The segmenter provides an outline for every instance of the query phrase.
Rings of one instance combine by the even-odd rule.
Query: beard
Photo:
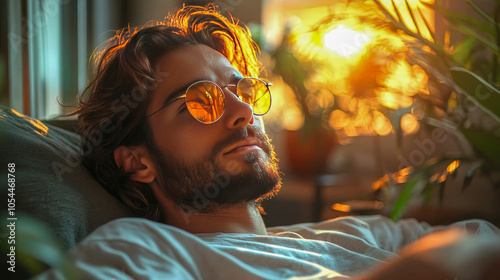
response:
[[[155,155],[156,164],[159,169],[158,181],[168,198],[178,205],[183,212],[198,213],[213,213],[243,203],[255,203],[258,207],[264,199],[269,198],[278,193],[281,186],[281,178],[278,166],[278,160],[269,138],[260,128],[251,125],[235,131],[215,145],[212,151],[196,164],[188,164],[182,161],[172,159],[167,155],[162,155],[155,143],[149,143],[150,154]],[[265,155],[257,151],[252,151],[245,154],[243,162],[234,160],[229,161],[222,164],[217,162],[218,156],[224,148],[243,140],[249,137],[255,137],[260,143]]]

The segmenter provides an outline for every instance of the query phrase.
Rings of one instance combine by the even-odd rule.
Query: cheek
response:
[[[187,163],[195,162],[198,159],[206,155],[213,146],[213,135],[207,130],[205,126],[184,126],[181,125],[165,129],[160,133],[154,134],[155,142],[164,156],[168,156],[172,159],[181,161]]]

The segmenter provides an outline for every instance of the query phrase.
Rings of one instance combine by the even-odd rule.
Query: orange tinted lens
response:
[[[224,111],[224,99],[225,97],[220,88],[214,83],[207,81],[201,81],[196,83],[195,83],[189,87],[186,93],[186,105],[191,115],[200,122],[207,123],[212,123],[218,120],[222,115]]]
[[[239,96],[240,96],[243,102],[250,104],[253,108],[253,113],[256,115],[262,115],[266,114],[269,110],[271,105],[271,97],[268,86],[261,80],[256,78],[244,78],[238,82],[237,88]]]

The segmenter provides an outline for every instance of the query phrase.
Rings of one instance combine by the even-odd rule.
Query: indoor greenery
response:
[[[500,155],[500,92],[499,88],[500,72],[499,64],[500,46],[500,1],[496,0],[489,3],[492,9],[485,10],[472,0],[463,0],[474,12],[474,16],[457,12],[445,6],[443,1],[437,0],[432,4],[423,3],[446,21],[444,33],[449,40],[440,38],[433,29],[419,7],[412,8],[408,0],[404,0],[405,6],[397,6],[394,0],[389,7],[382,5],[381,0],[372,0],[387,20],[379,21],[373,13],[370,18],[384,28],[406,37],[407,44],[412,55],[408,57],[408,61],[423,68],[429,77],[429,95],[422,96],[416,95],[413,106],[421,106],[425,112],[422,123],[441,128],[455,136],[457,142],[465,143],[467,147],[457,154],[433,158],[421,166],[413,166],[385,176],[373,185],[381,190],[396,185],[401,185],[402,189],[393,206],[392,215],[393,220],[401,217],[412,199],[423,196],[428,197],[437,186],[441,197],[447,181],[455,176],[460,168],[466,169],[465,176],[462,182],[462,189],[467,189],[475,176],[487,176],[494,187],[499,187]],[[409,21],[403,19],[402,12],[409,13]],[[468,146],[473,152],[466,152]]]
[[[363,110],[367,117],[359,119],[368,120],[368,128],[376,121],[375,116],[382,114],[389,119],[397,139],[398,153],[402,151],[403,141],[402,116],[410,114],[418,120],[422,129],[429,131],[438,127],[453,137],[459,150],[453,154],[446,154],[428,159],[424,164],[410,166],[384,176],[373,184],[373,188],[382,196],[389,197],[395,188],[397,195],[389,198],[393,219],[401,218],[412,202],[422,198],[429,199],[436,189],[442,201],[446,184],[456,183],[458,170],[466,174],[460,182],[463,190],[469,187],[476,176],[488,177],[492,186],[500,187],[500,19],[500,0],[486,2],[490,7],[486,10],[472,0],[453,0],[453,5],[460,1],[470,7],[471,15],[454,11],[442,0],[416,2],[407,0],[345,0],[340,13],[334,12],[311,28],[311,41],[308,51],[315,56],[321,55],[321,51],[314,53],[314,39],[323,37],[332,27],[348,21],[355,22],[355,28],[375,30],[376,37],[366,48],[365,54],[358,58],[357,66],[345,70],[348,96],[358,104],[364,104]],[[286,49],[278,49],[275,59],[275,70],[294,91],[297,102],[302,102],[308,93],[303,86],[310,72],[311,66],[285,61],[296,58]],[[426,73],[425,88],[413,87],[410,95],[402,79],[395,87],[384,75],[398,81],[399,70],[391,70],[394,66],[409,64],[410,77],[420,70]],[[442,20],[442,30],[436,30],[422,7],[433,11],[437,20]],[[348,114],[355,115],[361,112],[350,112],[336,103],[327,113],[340,109]],[[402,100],[405,102],[385,103],[380,93],[388,93],[392,100]],[[318,72],[329,73],[324,62],[311,68]],[[346,94],[332,86],[336,101]],[[314,122],[325,124],[325,114],[321,117]],[[375,129],[364,133],[384,135]],[[343,129],[353,126],[357,122],[352,122]],[[301,110],[308,111],[304,102]],[[280,55],[283,63],[279,64]]]

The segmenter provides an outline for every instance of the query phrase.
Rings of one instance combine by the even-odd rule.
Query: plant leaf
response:
[[[474,73],[464,68],[458,67],[450,67],[450,72],[455,82],[460,88],[455,89],[460,93],[468,97],[473,103],[486,112],[497,121],[500,122],[500,91],[494,87],[482,78]]]
[[[456,45],[456,49],[455,53],[452,54],[452,58],[458,63],[462,65],[464,65],[468,63],[471,58],[471,54],[473,53],[473,49],[475,45],[476,41],[474,38],[470,37],[466,38]]]
[[[440,14],[444,16],[446,20],[456,25],[468,25],[477,28],[493,37],[495,35],[495,31],[494,27],[489,24],[479,20],[473,17],[463,13],[454,12],[449,10],[445,8],[441,5],[434,4],[434,5],[423,2],[421,3]]]
[[[437,43],[435,35],[430,26],[430,25],[428,21],[421,10],[419,6],[417,6],[418,11],[425,25],[427,30],[431,37],[433,42],[436,43]]]
[[[473,177],[476,173],[478,169],[481,165],[481,162],[479,161],[475,161],[472,166],[467,172],[464,178],[461,190],[462,192],[466,190],[470,185],[470,184],[472,181]]]
[[[444,200],[444,193],[447,180],[447,178],[440,183],[439,184],[439,203],[440,201],[441,205]]]
[[[461,131],[478,153],[495,165],[498,168],[500,168],[500,138],[491,132],[481,130],[473,129],[462,128]]]
[[[398,20],[394,17],[392,15],[388,9],[383,5],[379,2],[381,0],[375,0],[375,3],[378,7],[386,17],[388,19],[393,22],[398,22]]]
[[[428,204],[427,203],[429,202],[432,195],[432,191],[437,183],[433,182],[429,184],[424,188],[423,194],[424,196],[424,203]]]
[[[399,10],[396,5],[394,0],[391,0],[392,6],[395,11],[397,16],[399,20],[399,22],[400,22],[408,28],[408,26],[404,23],[403,18],[399,11]]]
[[[499,53],[499,47],[493,42],[478,33],[472,29],[463,25],[460,25],[456,27],[458,30],[466,35],[473,37],[488,47],[494,54],[498,55]]]
[[[492,18],[485,12],[474,2],[471,0],[466,0],[467,3],[480,15],[489,22],[494,25],[496,25],[496,23],[494,19]]]
[[[496,54],[498,55],[499,50],[499,46],[493,41],[480,34],[487,34],[491,38],[496,38],[496,32],[494,27],[495,23],[490,17],[486,15],[487,18],[489,18],[488,22],[486,23],[466,14],[461,13],[453,12],[446,8],[445,9],[442,5],[425,3],[421,2],[427,7],[434,10],[445,17],[457,30],[463,33],[468,36],[476,39],[484,44],[489,48]],[[475,5],[481,12],[482,10],[476,5],[471,0],[471,6]],[[482,32],[479,33],[473,29],[477,29]]]
[[[403,191],[401,193],[395,203],[390,218],[395,221],[401,218],[406,210],[413,195],[415,189],[419,189],[419,185],[427,183],[423,179],[423,174],[416,174],[404,187]]]
[[[413,23],[415,26],[417,33],[423,36],[423,34],[422,34],[417,21],[411,7],[408,2],[408,0],[405,0],[405,2],[406,6],[411,18]]]
[[[458,171],[457,171],[462,165],[460,164],[457,168],[450,173],[449,173],[448,177],[449,177],[453,180],[457,177]]]
[[[408,35],[414,38],[423,44],[429,47],[438,54],[438,57],[442,58],[447,56],[447,54],[442,48],[435,40],[432,42],[418,34],[409,29],[404,23],[398,9],[396,7],[394,0],[391,0],[392,5],[396,12],[398,18],[396,18],[390,13],[386,7],[379,2],[381,0],[375,0],[376,5],[380,8],[380,10],[386,17],[389,21],[392,26],[397,29],[402,31]],[[446,58],[445,61],[446,63]]]

